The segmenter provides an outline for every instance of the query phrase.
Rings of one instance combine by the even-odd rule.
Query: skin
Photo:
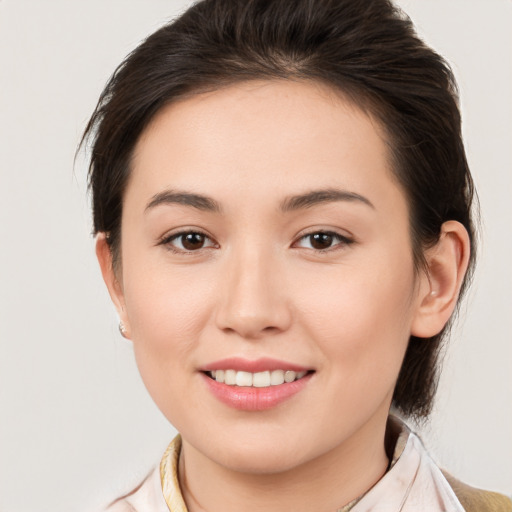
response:
[[[183,435],[183,449],[180,461],[180,482],[189,510],[256,510],[333,511],[365,492],[383,475],[389,463],[384,449],[385,425],[395,384],[410,335],[429,337],[440,331],[452,313],[468,258],[468,236],[457,222],[445,222],[439,243],[426,254],[429,272],[415,273],[410,239],[406,196],[391,172],[387,147],[378,123],[331,89],[314,83],[277,81],[242,83],[210,93],[193,96],[167,106],[157,114],[138,141],[123,205],[121,265],[114,271],[104,234],[98,236],[97,253],[104,278],[133,346],[138,366],[149,393],[167,418]],[[265,411],[239,411],[222,403],[207,390],[201,368],[214,361],[235,356],[252,360],[268,356],[315,370],[304,390],[276,407]],[[361,196],[320,202],[283,211],[282,204],[291,197],[327,188]],[[166,201],[147,207],[168,190],[205,195],[216,202],[218,212]],[[204,246],[185,251],[182,238],[170,238],[180,230],[205,233]],[[314,247],[310,234],[322,232],[336,233],[323,252]]]

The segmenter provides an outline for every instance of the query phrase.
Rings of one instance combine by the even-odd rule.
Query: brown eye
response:
[[[315,234],[309,235],[310,239],[310,243],[312,248],[320,250],[329,248],[332,244],[334,238],[332,234],[328,233],[313,233]]]
[[[200,233],[189,233],[184,235],[181,235],[183,248],[187,250],[196,250],[202,248],[204,245],[206,237]]]
[[[169,247],[168,248],[176,252],[190,252],[197,251],[201,249],[215,246],[211,239],[206,235],[200,232],[188,231],[174,234],[161,242]]]
[[[334,232],[325,231],[318,231],[302,236],[295,245],[299,247],[320,251],[326,251],[330,249],[342,248],[351,244],[354,242],[352,239]]]

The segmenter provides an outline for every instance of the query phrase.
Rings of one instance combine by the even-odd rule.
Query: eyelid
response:
[[[211,235],[210,235],[203,229],[191,226],[192,227],[182,227],[167,233],[159,238],[156,245],[166,246],[167,249],[178,254],[190,254],[199,253],[201,250],[206,249],[217,248],[219,245]],[[174,246],[170,243],[180,237],[192,233],[202,235],[211,242],[211,245],[194,250],[181,249]]]
[[[219,245],[212,236],[203,229],[191,226],[177,228],[159,238],[156,245],[163,245],[170,251],[181,254],[192,254],[197,253],[205,249],[218,248]],[[348,246],[356,242],[352,234],[343,234],[336,230],[331,228],[308,228],[297,235],[291,246],[293,248],[309,249],[317,253],[323,253],[332,251],[344,247]],[[192,233],[199,234],[205,237],[210,243],[210,245],[193,250],[181,249],[172,245],[171,242],[182,236]],[[301,241],[314,234],[323,234],[331,236],[338,241],[333,245],[325,249],[317,249],[297,246]]]
[[[335,250],[344,247],[350,246],[356,242],[355,238],[351,235],[347,234],[343,234],[338,231],[331,228],[318,228],[314,229],[309,229],[299,234],[293,243],[291,247],[297,246],[298,243],[306,238],[315,234],[321,234],[330,235],[337,239],[339,242],[325,249],[319,249],[303,247],[298,247],[298,248],[311,250],[317,253],[323,253]]]

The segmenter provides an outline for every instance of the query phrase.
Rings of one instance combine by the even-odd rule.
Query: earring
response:
[[[128,339],[126,328],[123,323],[124,322],[120,322],[118,328],[119,326],[119,331],[122,337],[126,339]]]

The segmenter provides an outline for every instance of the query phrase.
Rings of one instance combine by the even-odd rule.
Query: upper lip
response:
[[[245,371],[252,373],[277,370],[291,370],[297,372],[308,371],[313,369],[306,367],[297,364],[270,358],[260,358],[256,360],[250,360],[238,357],[232,357],[216,361],[208,364],[201,368],[202,371],[227,370]]]

